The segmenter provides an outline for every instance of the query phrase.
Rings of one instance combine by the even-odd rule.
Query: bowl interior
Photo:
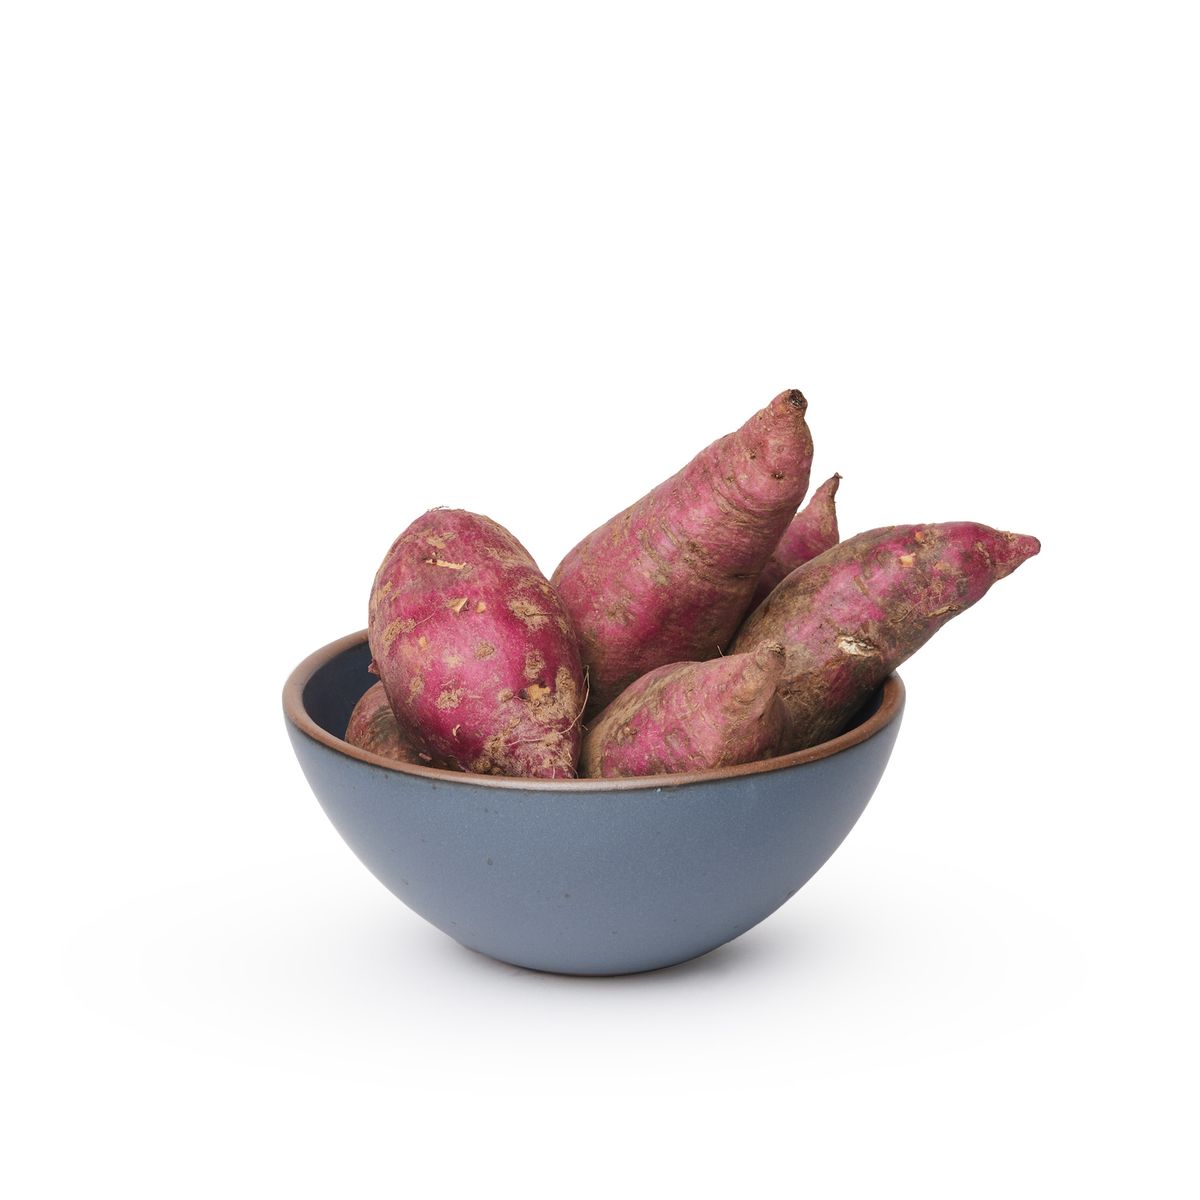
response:
[[[379,680],[367,670],[372,656],[368,645],[365,640],[334,656],[315,671],[304,687],[302,695],[303,706],[314,722],[328,733],[340,739],[344,736],[353,708],[368,688]]]

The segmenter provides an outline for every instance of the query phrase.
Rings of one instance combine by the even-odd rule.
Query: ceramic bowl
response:
[[[859,818],[882,776],[901,723],[905,688],[892,674],[841,736],[813,748],[754,764],[697,773],[614,780],[537,780],[476,775],[401,764],[352,747],[341,739],[354,704],[376,679],[367,669],[370,657],[364,631],[319,649],[296,668],[283,689],[287,729],[302,769],[327,816],[364,865],[412,910],[467,947],[519,966],[566,974],[607,975],[647,971],[695,958],[741,935],[779,908],[825,863]]]

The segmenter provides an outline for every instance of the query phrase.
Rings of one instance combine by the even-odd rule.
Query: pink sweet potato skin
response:
[[[779,643],[764,643],[754,651],[701,662],[671,664],[659,667],[634,682],[601,713],[584,737],[580,773],[598,777],[641,776],[708,769],[755,761],[777,754],[784,731],[785,711],[776,690],[784,665],[784,649]]]
[[[839,542],[839,536],[835,500],[841,476],[836,473],[816,490],[805,507],[793,518],[761,573],[750,605],[751,609],[757,607],[777,584],[793,570]]]
[[[779,689],[789,717],[785,751],[805,748],[835,736],[880,683],[950,619],[978,601],[992,586],[1041,549],[1037,539],[967,522],[885,527],[856,535],[795,569],[745,621],[732,647],[735,653],[774,638],[786,647],[786,665]]]
[[[395,540],[377,573],[370,601],[368,632],[370,647],[390,703],[401,725],[417,730],[435,757],[466,770],[492,774],[566,778],[575,774],[581,737],[580,721],[585,694],[579,651],[567,611],[524,547],[507,530],[485,517],[462,510],[435,509],[419,518]]]
[[[386,695],[382,682],[370,687],[356,705],[349,720],[344,740],[354,746],[396,761],[413,764],[432,765],[432,756],[419,750],[414,740],[401,731]]]
[[[726,647],[748,605],[762,569],[808,488],[813,443],[804,417],[808,402],[795,389],[780,394],[736,431],[710,445],[679,472],[587,536],[568,553],[551,577],[579,632],[590,688],[589,712],[597,712],[644,673],[665,663],[711,659]]]

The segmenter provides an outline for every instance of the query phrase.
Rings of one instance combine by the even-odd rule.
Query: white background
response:
[[[630,5],[44,3],[6,6],[0,27],[4,613],[4,1091],[9,1195],[463,1195],[512,1189],[527,1195],[1194,1196],[1197,790],[1194,783],[1196,283],[1195,45],[1185,4]],[[791,385],[809,396],[818,481],[840,470],[842,532],[893,522],[968,518],[1040,536],[1045,549],[905,667],[910,707],[892,763],[866,815],[833,860],[788,906],[736,943],[686,967],[624,980],[571,980],[508,968],[463,950],[400,905],[360,867],[317,808],[284,738],[278,692],[291,666],[315,647],[363,626],[370,578],[394,534],[434,503],[480,509],[516,531],[548,572],[576,539]]]

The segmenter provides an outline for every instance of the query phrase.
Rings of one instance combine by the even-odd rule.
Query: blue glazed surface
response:
[[[714,949],[756,925],[793,895],[826,861],[857,821],[880,780],[900,725],[903,687],[893,676],[891,717],[868,737],[822,757],[742,774],[626,781],[619,788],[603,781],[525,784],[448,772],[408,771],[383,765],[339,742],[354,703],[373,682],[366,643],[345,639],[307,679],[299,678],[319,655],[293,675],[304,712],[316,728],[307,730],[289,718],[287,729],[307,779],[334,826],[367,868],[411,909],[466,946],[519,966],[561,973],[599,975],[644,971],[678,963]],[[869,718],[883,698],[882,690],[859,719]]]

